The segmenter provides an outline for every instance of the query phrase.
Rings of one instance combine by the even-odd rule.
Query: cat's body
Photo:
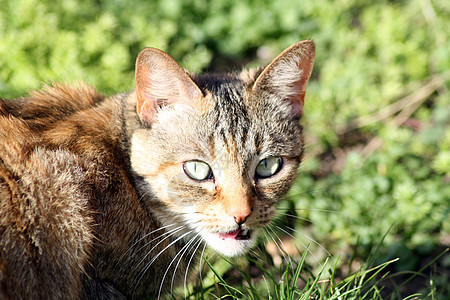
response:
[[[99,95],[93,89],[82,84],[75,86],[56,85],[37,92],[32,92],[29,97],[13,101],[0,101],[0,299],[151,298],[168,291],[185,279],[187,267],[193,265],[205,243],[222,254],[231,256],[243,253],[254,244],[257,234],[272,220],[275,202],[291,187],[302,153],[301,126],[297,123],[301,115],[305,87],[311,73],[315,48],[311,41],[296,43],[284,52],[265,69],[234,75],[215,76],[211,75],[189,76],[166,54],[153,48],[142,51],[137,63],[135,92],[107,98]]]

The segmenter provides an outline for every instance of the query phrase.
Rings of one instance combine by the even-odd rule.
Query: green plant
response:
[[[143,47],[153,46],[167,51],[184,67],[194,72],[233,70],[249,62],[253,65],[267,63],[282,50],[298,40],[312,38],[317,43],[317,59],[306,97],[304,118],[307,154],[300,170],[299,177],[284,205],[290,214],[311,222],[299,224],[291,234],[303,244],[312,242],[304,234],[318,241],[331,253],[340,252],[357,260],[365,258],[379,242],[388,228],[392,228],[380,250],[379,264],[399,256],[396,271],[418,270],[424,257],[435,255],[436,248],[448,246],[450,227],[450,71],[449,7],[446,0],[401,0],[397,1],[325,0],[285,1],[259,0],[136,0],[132,1],[118,0],[0,0],[0,97],[5,98],[23,96],[28,89],[40,88],[41,82],[85,80],[106,94],[132,90],[135,57]],[[445,285],[435,279],[436,293]],[[323,251],[314,244],[310,251],[314,253]]]
[[[317,274],[313,273],[306,261],[306,257],[310,255],[308,246],[298,261],[289,260],[279,268],[260,265],[261,261],[253,259],[246,260],[242,259],[236,264],[224,258],[220,261],[216,261],[203,257],[206,267],[210,269],[212,276],[200,280],[200,289],[191,287],[190,291],[184,290],[182,294],[187,299],[291,299],[400,299],[423,298],[436,299],[436,286],[432,279],[425,290],[402,296],[398,292],[402,287],[418,276],[423,276],[423,272],[449,251],[449,248],[420,270],[409,275],[406,279],[398,282],[396,287],[390,290],[384,288],[383,283],[400,275],[387,270],[398,262],[398,258],[371,267],[373,256],[369,257],[369,262],[354,273],[338,279],[338,264],[339,258],[335,258],[334,265],[328,265],[326,260]],[[250,266],[260,269],[259,275],[251,277],[249,270]],[[241,283],[237,285],[228,283],[233,279],[231,275],[241,277]],[[166,298],[177,297],[176,293]]]

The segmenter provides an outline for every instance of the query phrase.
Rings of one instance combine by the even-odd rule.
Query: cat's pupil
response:
[[[259,178],[266,178],[270,177],[274,175],[280,171],[282,167],[282,159],[279,157],[277,157],[272,156],[262,160],[258,165],[256,169],[256,176]]]

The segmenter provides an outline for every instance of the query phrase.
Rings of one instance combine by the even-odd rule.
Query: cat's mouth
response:
[[[256,237],[258,233],[258,229],[255,228],[251,230],[247,228],[240,227],[234,230],[225,232],[218,232],[204,231],[202,235],[209,246],[216,251],[226,256],[231,257],[235,256],[240,255],[246,252],[254,245],[256,241],[255,237]]]
[[[223,240],[231,239],[238,240],[249,240],[251,237],[251,232],[249,229],[245,229],[239,228],[237,230],[225,233],[219,233],[219,237]]]

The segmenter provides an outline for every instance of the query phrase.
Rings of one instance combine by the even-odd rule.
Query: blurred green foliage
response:
[[[131,0],[0,0],[0,95],[5,98],[24,95],[26,90],[40,87],[41,82],[85,80],[108,94],[133,89],[134,62],[139,50],[147,46],[161,48],[170,54],[184,67],[192,71],[232,69],[251,60],[253,64],[267,63],[281,51],[298,40],[313,38],[317,45],[317,61],[306,99],[305,116],[309,157],[305,160],[298,180],[289,197],[300,216],[311,219],[313,223],[309,229],[319,241],[329,241],[328,248],[359,245],[364,254],[380,241],[389,228],[394,225],[386,240],[387,245],[403,245],[410,251],[431,252],[434,246],[448,239],[450,228],[450,94],[449,90],[450,50],[449,30],[450,6],[448,0],[374,1],[352,0],[287,0],[283,1],[263,0]],[[349,125],[361,116],[373,116],[398,100],[423,88],[434,78],[440,82],[424,96],[401,124],[393,122],[394,114],[385,115],[373,122],[354,127]],[[365,154],[361,149],[375,137],[379,146]],[[332,210],[338,213],[302,210],[306,208]],[[410,106],[406,105],[397,111],[405,113]]]

